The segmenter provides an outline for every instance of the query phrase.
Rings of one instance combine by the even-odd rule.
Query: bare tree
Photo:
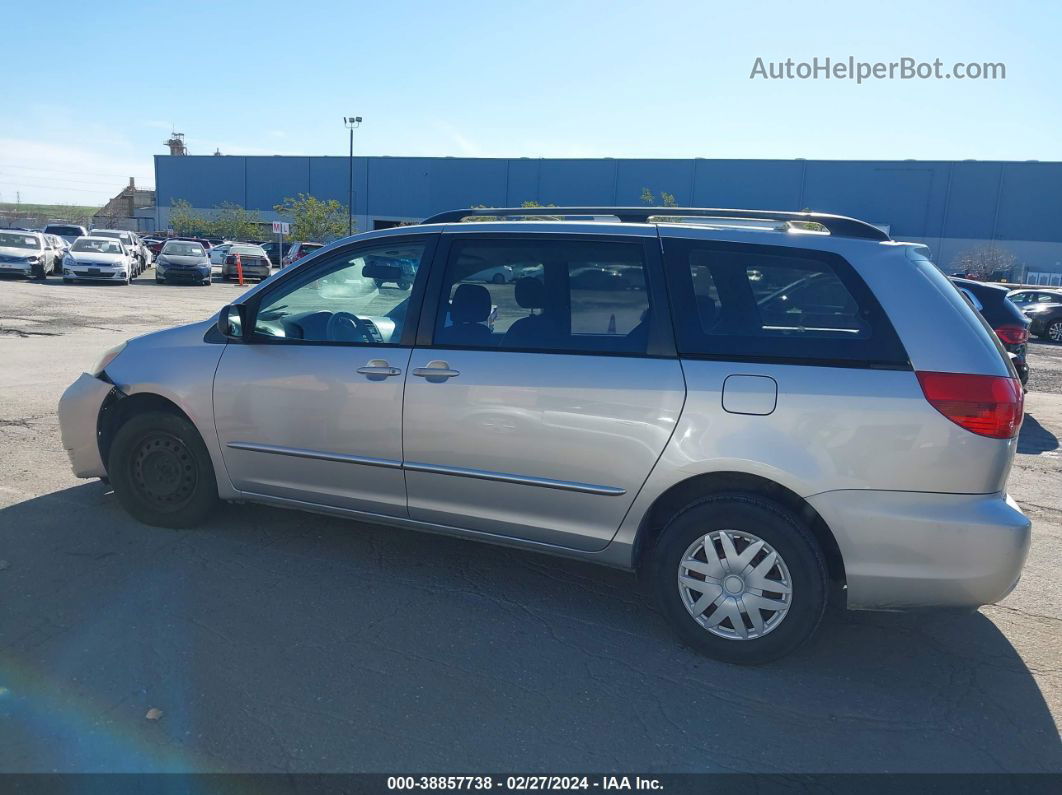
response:
[[[962,251],[953,259],[951,271],[956,272],[961,272],[976,279],[985,280],[993,278],[1004,278],[1008,277],[1017,259],[1010,251],[991,243],[987,243]]]

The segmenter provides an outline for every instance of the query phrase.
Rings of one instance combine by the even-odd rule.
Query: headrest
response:
[[[516,281],[514,295],[516,303],[522,308],[531,309],[540,309],[545,307],[545,291],[543,282],[537,278],[523,277]]]
[[[487,321],[491,311],[491,297],[489,292],[483,285],[463,283],[459,285],[451,301],[451,318],[454,323],[477,323]]]

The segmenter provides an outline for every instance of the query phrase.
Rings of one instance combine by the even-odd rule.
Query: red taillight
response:
[[[1022,326],[1010,325],[1003,325],[994,330],[1000,340],[1005,344],[1016,345],[1026,343],[1029,338],[1029,334],[1028,329]]]
[[[1017,379],[1006,377],[934,372],[916,372],[918,379],[927,401],[945,417],[973,433],[987,437],[1003,439],[1013,438],[1019,430],[1023,415],[1023,395],[1020,383]]]

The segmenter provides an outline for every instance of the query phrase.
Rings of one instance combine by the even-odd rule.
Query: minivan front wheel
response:
[[[767,498],[751,493],[726,493],[704,497],[681,510],[664,526],[650,562],[653,590],[670,623],[687,644],[710,657],[735,664],[761,664],[782,657],[810,638],[820,623],[827,601],[827,576],[823,556],[809,527],[787,508]]]
[[[197,430],[184,418],[164,412],[148,412],[131,417],[115,434],[109,456],[108,473],[118,501],[136,519],[150,525],[174,528],[192,527],[206,519],[218,500],[216,481],[210,456]]]

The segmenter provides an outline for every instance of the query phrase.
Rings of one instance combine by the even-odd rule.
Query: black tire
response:
[[[826,566],[819,546],[807,524],[785,507],[761,495],[741,492],[729,492],[708,496],[689,505],[674,515],[661,532],[649,562],[652,588],[664,614],[684,642],[705,655],[728,663],[754,665],[766,663],[790,653],[812,636],[820,623],[827,603],[828,593]],[[719,637],[698,623],[684,603],[679,584],[679,566],[689,548],[707,534],[724,530],[745,532],[758,537],[775,550],[787,567],[791,585],[789,608],[775,625],[759,637],[748,639]],[[734,628],[732,619],[724,619],[716,628],[723,631]],[[739,553],[749,545],[740,537],[733,542]],[[743,627],[750,631],[748,613],[742,612]],[[777,614],[773,612],[763,623],[767,627]],[[775,595],[769,599],[785,599],[784,595]],[[765,556],[761,550],[752,560]]]
[[[506,279],[504,275],[500,273],[497,273],[492,276],[492,283],[497,284],[502,284],[506,283]]]
[[[112,443],[108,463],[108,474],[118,500],[128,513],[143,523],[159,527],[184,528],[196,526],[205,520],[218,501],[216,481],[211,459],[203,441],[195,427],[182,417],[162,412],[147,412],[131,417],[117,432]]]
[[[156,273],[155,278],[155,282],[158,284],[164,284],[166,280],[162,277],[161,277]]]
[[[405,280],[401,280],[397,282],[398,290],[407,291],[412,287],[411,282]]]
[[[1053,342],[1062,342],[1062,318],[1051,322],[1046,326],[1042,335],[1042,338]]]
[[[381,289],[384,285],[383,281],[379,279],[374,279],[374,283],[377,289]]]

